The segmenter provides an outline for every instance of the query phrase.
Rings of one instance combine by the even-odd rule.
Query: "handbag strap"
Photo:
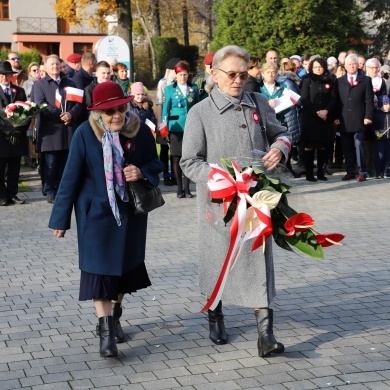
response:
[[[265,147],[265,151],[268,151],[269,149],[269,145],[268,140],[266,136],[266,128],[264,125],[264,124],[257,101],[257,100],[254,93],[250,91],[250,95],[256,107],[257,113],[258,111],[259,119],[260,131],[262,136]]]

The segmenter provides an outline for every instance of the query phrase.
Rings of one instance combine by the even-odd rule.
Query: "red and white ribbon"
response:
[[[236,161],[232,161],[232,166],[234,170],[236,179],[227,172],[215,164],[211,164],[208,186],[213,199],[223,199],[223,205],[225,215],[234,197],[238,196],[237,203],[237,207],[231,223],[230,232],[230,241],[228,250],[223,265],[216,283],[212,292],[206,304],[200,311],[214,310],[220,300],[227,280],[228,274],[232,269],[242,248],[244,242],[249,239],[256,237],[252,250],[256,249],[262,245],[267,237],[272,233],[272,227],[269,207],[264,204],[261,208],[251,207],[250,211],[255,213],[258,219],[255,229],[249,231],[243,236],[245,232],[245,222],[247,219],[247,203],[252,204],[252,200],[249,194],[249,189],[258,183],[252,178],[253,169],[248,167],[242,173]]]

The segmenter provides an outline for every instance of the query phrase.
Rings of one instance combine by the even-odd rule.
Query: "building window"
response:
[[[0,0],[0,20],[9,20],[9,0]]]
[[[73,47],[74,51],[74,53],[78,53],[93,52],[93,44],[91,43],[74,43]]]

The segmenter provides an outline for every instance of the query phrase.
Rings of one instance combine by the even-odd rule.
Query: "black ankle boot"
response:
[[[122,310],[121,303],[115,303],[113,306],[112,315],[114,319],[115,329],[115,337],[116,343],[123,343],[124,341],[125,336],[122,328],[120,322],[120,318],[122,314]]]
[[[99,325],[100,347],[100,357],[118,357],[118,351],[115,340],[115,328],[114,319],[111,315],[106,317],[100,317],[98,327]]]
[[[259,337],[258,342],[258,354],[262,357],[267,356],[271,353],[284,353],[284,345],[276,341],[276,340],[273,334],[273,310],[268,308],[257,310],[255,312],[256,318]]]
[[[222,312],[222,301],[219,301],[218,306],[213,310],[208,310],[208,318],[209,322],[210,338],[215,344],[220,345],[227,343],[227,337],[224,322],[224,316]]]

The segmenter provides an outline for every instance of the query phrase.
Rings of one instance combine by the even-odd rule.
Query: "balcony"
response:
[[[17,33],[20,34],[78,34],[83,35],[92,34],[96,34],[98,33],[97,29],[91,26],[86,22],[80,25],[76,25],[70,26],[69,23],[62,19],[57,18],[19,17],[17,20]]]

